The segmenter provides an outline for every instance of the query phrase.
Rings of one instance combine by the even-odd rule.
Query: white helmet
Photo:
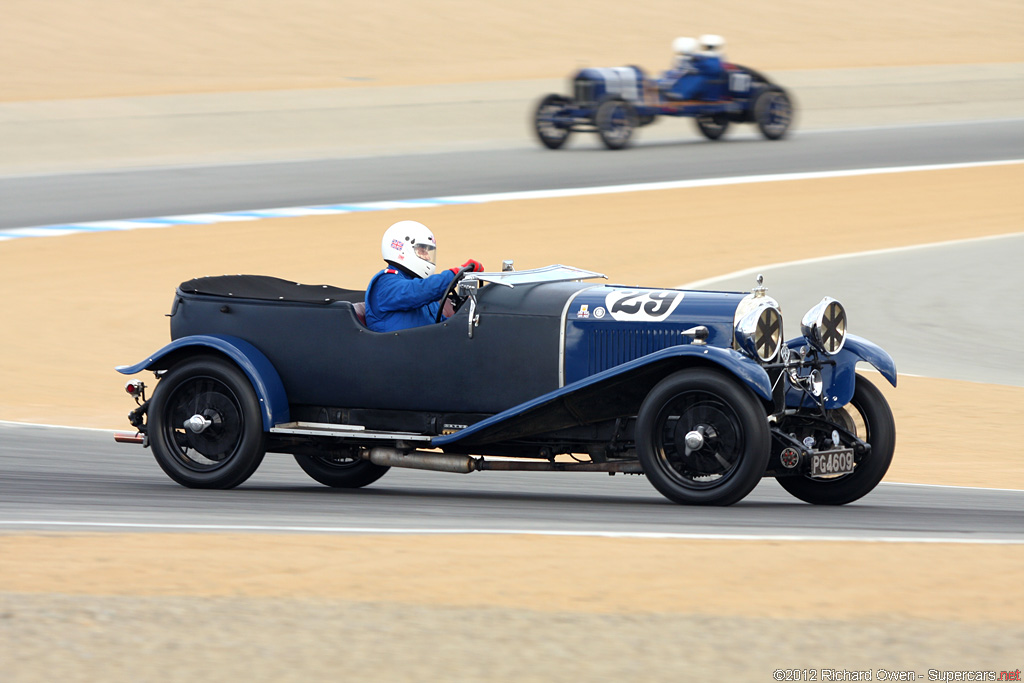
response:
[[[716,51],[720,49],[725,45],[725,41],[722,36],[714,34],[705,34],[700,36],[699,41],[703,49],[707,51]]]
[[[691,55],[697,50],[697,41],[691,37],[678,37],[673,41],[672,46],[673,52],[678,55]]]
[[[424,225],[416,221],[404,220],[392,224],[385,232],[382,240],[381,251],[384,260],[396,266],[400,266],[421,278],[425,278],[433,274],[436,268],[436,243],[433,233]]]

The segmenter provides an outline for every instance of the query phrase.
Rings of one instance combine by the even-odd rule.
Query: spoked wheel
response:
[[[728,128],[729,124],[729,120],[727,115],[723,113],[697,117],[696,122],[701,133],[709,140],[716,140],[722,137]]]
[[[787,476],[776,478],[780,485],[794,496],[808,503],[823,505],[842,505],[859,499],[875,488],[887,471],[893,456],[895,445],[895,424],[891,410],[884,396],[869,380],[857,374],[854,394],[849,404],[839,409],[828,411],[826,417],[871,445],[871,450],[856,465],[853,472],[826,479],[813,479],[808,476]]]
[[[345,450],[329,454],[319,455],[311,455],[295,454],[295,459],[301,468],[316,481],[327,486],[338,488],[359,488],[370,484],[381,478],[390,468],[359,459],[354,450]]]
[[[789,97],[779,86],[768,86],[758,95],[753,106],[753,117],[764,137],[771,140],[780,139],[786,134],[791,124],[793,115],[793,108]]]
[[[149,433],[154,455],[159,465],[173,480],[187,487],[227,489],[240,485],[257,469],[265,454],[265,439],[259,402],[248,378],[232,363],[218,358],[206,357],[187,361],[171,369],[157,384],[149,411]]]
[[[731,505],[750,493],[764,474],[770,454],[770,434],[765,411],[750,391],[719,372],[705,369],[691,369],[677,372],[660,382],[650,393],[642,405],[637,418],[636,437],[638,457],[651,483],[666,497],[678,503],[705,505]]]
[[[556,94],[549,94],[543,98],[536,108],[534,119],[534,128],[539,140],[549,149],[558,149],[566,142],[572,132],[570,127],[556,124],[555,118],[562,110],[569,106],[570,100],[563,96]]]
[[[595,124],[602,141],[607,148],[615,150],[621,149],[627,145],[631,137],[633,130],[638,124],[638,116],[634,107],[629,103],[623,100],[614,99],[606,101],[599,105],[595,115]]]

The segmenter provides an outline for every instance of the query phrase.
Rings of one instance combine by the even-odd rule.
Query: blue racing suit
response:
[[[675,79],[665,95],[670,99],[686,101],[701,99],[708,100],[720,99],[722,95],[720,81],[724,78],[725,70],[719,57],[699,55],[693,57],[688,65],[682,69],[676,69],[666,72],[662,79],[667,82]]]
[[[440,299],[456,275],[449,269],[422,279],[397,268],[388,268],[376,274],[369,283],[365,297],[366,327],[375,332],[386,332],[433,324],[440,305]]]

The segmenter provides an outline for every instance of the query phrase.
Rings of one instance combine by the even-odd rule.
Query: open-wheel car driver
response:
[[[418,221],[404,220],[393,224],[384,233],[381,246],[382,257],[389,267],[379,272],[371,279],[365,295],[366,323],[369,329],[378,332],[394,331],[431,324],[439,319],[440,300],[460,271],[481,272],[484,266],[472,258],[461,266],[436,273],[436,240],[431,230]]]

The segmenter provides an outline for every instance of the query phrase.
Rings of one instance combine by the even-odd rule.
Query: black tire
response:
[[[793,107],[790,99],[786,92],[777,86],[772,85],[764,88],[757,94],[752,106],[752,117],[765,139],[776,140],[783,138],[789,130],[793,116]]]
[[[695,119],[698,128],[705,137],[710,140],[717,140],[723,136],[729,126],[729,119],[727,114],[721,113],[712,115],[700,116]]]
[[[567,140],[572,132],[570,128],[556,126],[551,119],[561,110],[569,106],[571,102],[568,98],[557,94],[549,94],[540,101],[536,108],[534,116],[534,129],[537,136],[543,145],[552,150],[560,148]]]
[[[265,438],[259,401],[249,380],[239,368],[225,359],[203,356],[177,364],[157,383],[149,410],[149,435],[155,459],[162,469],[176,482],[190,488],[228,489],[238,486],[249,478],[260,464],[265,454]],[[183,425],[185,420],[197,414],[210,420],[211,425],[198,434]]]
[[[730,506],[750,493],[765,473],[770,455],[770,432],[764,408],[750,390],[718,371],[698,368],[679,371],[661,381],[648,395],[641,406],[636,423],[636,443],[639,460],[650,481],[664,495],[678,504]],[[684,436],[693,431],[702,432],[703,444],[694,451],[683,443]]]
[[[390,468],[359,459],[351,452],[340,452],[333,455],[294,455],[296,462],[308,475],[318,482],[327,486],[337,488],[359,488],[369,485],[384,476]]]
[[[853,473],[826,480],[800,476],[779,477],[777,481],[784,489],[797,498],[806,502],[819,505],[841,505],[857,500],[873,490],[886,474],[892,459],[895,447],[895,425],[892,412],[884,396],[869,380],[857,374],[854,394],[849,404],[843,408],[829,411],[830,418],[841,424],[871,445],[871,452],[857,464]]]
[[[598,106],[595,115],[595,124],[602,141],[608,149],[616,150],[624,148],[628,143],[633,131],[637,127],[639,119],[635,109],[630,103],[620,99],[611,99],[603,102]]]

